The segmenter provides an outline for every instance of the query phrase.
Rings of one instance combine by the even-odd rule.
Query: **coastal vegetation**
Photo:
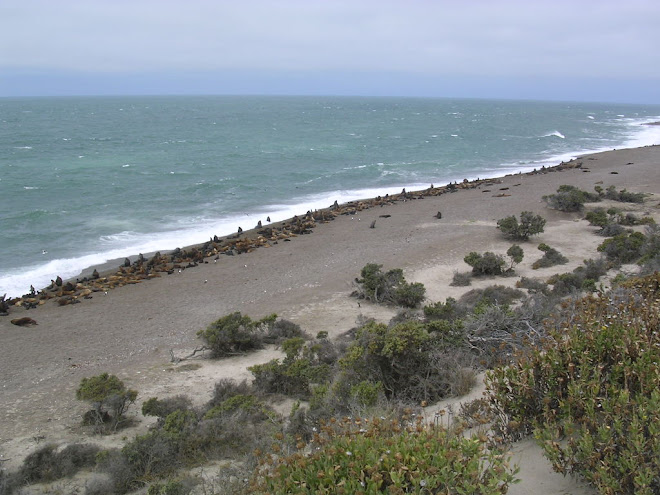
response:
[[[490,371],[487,380],[493,407],[504,421],[498,424],[504,434],[514,438],[533,433],[556,470],[564,474],[580,474],[604,494],[657,494],[660,489],[660,391],[660,343],[657,328],[660,275],[656,274],[642,278],[633,278],[623,283],[613,293],[584,297],[571,305],[570,318],[560,319],[550,328],[542,344],[527,353],[518,355],[514,362]]]
[[[530,236],[539,234],[543,232],[546,220],[539,215],[535,215],[531,212],[527,211],[523,211],[520,215],[520,222],[514,215],[498,220],[497,227],[502,233],[507,238],[520,241],[527,241]]]
[[[87,378],[83,378],[76,392],[76,399],[91,403],[92,407],[83,417],[83,424],[92,425],[99,431],[104,432],[115,431],[124,420],[124,414],[129,406],[134,403],[137,397],[137,391],[126,388],[125,384],[116,376],[103,373],[99,375]]]
[[[571,185],[561,185],[555,194],[544,196],[543,200],[547,203],[549,207],[560,211],[569,212],[577,212],[583,209],[585,203],[597,202],[601,200],[601,196],[597,193],[592,193],[580,189]]]
[[[426,290],[422,283],[410,283],[406,282],[401,269],[392,269],[385,272],[382,271],[382,266],[374,263],[369,263],[363,267],[360,273],[361,278],[355,278],[358,288],[352,295],[360,299],[365,299],[372,302],[403,306],[411,308],[415,308],[424,300]]]
[[[533,263],[532,268],[534,269],[545,268],[561,264],[565,264],[568,262],[568,258],[564,257],[560,252],[544,243],[538,245],[538,249],[544,253],[542,257],[538,260]]]
[[[353,295],[361,300],[403,308],[387,323],[361,317],[355,328],[331,340],[324,330],[313,338],[299,326],[274,314],[255,320],[237,311],[223,316],[198,333],[211,359],[222,359],[277,346],[284,356],[248,367],[252,381],[219,380],[209,401],[200,405],[185,395],[149,398],[142,403],[142,415],[156,418],[148,431],[126,440],[120,449],[73,443],[61,450],[50,443],[30,454],[15,473],[0,472],[0,491],[18,492],[23,485],[57,480],[81,470],[95,469],[95,476],[86,483],[86,494],[121,494],[146,489],[149,495],[212,493],[221,486],[224,493],[506,493],[518,474],[507,452],[511,442],[530,435],[538,441],[558,473],[581,475],[603,494],[656,494],[660,492],[660,391],[660,343],[657,332],[660,277],[657,272],[628,279],[623,275],[609,282],[600,280],[609,270],[625,263],[638,263],[645,274],[660,265],[660,231],[654,223],[615,211],[596,209],[585,218],[596,227],[646,225],[644,233],[632,229],[607,238],[598,248],[603,257],[586,260],[571,272],[555,274],[544,281],[521,276],[515,288],[496,284],[472,290],[444,301],[428,302],[423,284],[406,282],[401,269],[384,270],[373,262],[362,267]],[[126,424],[125,412],[138,396],[115,376],[105,373],[82,380],[75,397],[92,405],[85,417],[96,433],[109,433]],[[486,276],[511,275],[525,257],[521,246],[514,244],[503,254],[470,252],[463,260],[472,268],[471,274],[454,274],[454,281]],[[561,185],[557,197],[545,201],[562,211],[577,211],[593,199],[638,198],[623,191],[596,189],[596,195]],[[424,408],[442,399],[467,393],[486,369],[487,396],[464,406],[456,417],[439,413],[429,418]],[[545,220],[523,211],[520,222],[513,216],[497,222],[505,237],[523,241],[543,231]],[[190,469],[230,458],[229,466],[217,468],[227,476],[210,488],[190,473]],[[543,242],[537,248],[545,254],[531,268],[542,268],[566,263],[566,257]],[[291,406],[289,415],[275,411],[285,398]]]

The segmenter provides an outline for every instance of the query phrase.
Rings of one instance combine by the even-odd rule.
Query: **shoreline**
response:
[[[90,440],[78,426],[86,405],[75,400],[75,390],[82,378],[105,372],[114,374],[140,393],[131,413],[138,425],[119,434],[91,440],[109,447],[121,444],[121,437],[147,432],[148,422],[139,414],[140,402],[155,396],[163,398],[185,393],[201,404],[208,400],[219,378],[251,379],[248,367],[282,356],[274,347],[256,353],[219,360],[198,360],[198,369],[186,369],[170,363],[170,353],[187,356],[199,343],[196,332],[226,314],[237,311],[256,319],[274,313],[295,323],[312,335],[325,330],[332,339],[354,327],[358,319],[371,318],[387,323],[397,310],[351,299],[352,282],[367,262],[402,269],[407,281],[424,283],[427,289],[427,304],[459,296],[468,290],[495,284],[514,285],[519,275],[546,279],[555,272],[569,272],[588,258],[597,256],[596,247],[603,241],[580,215],[548,209],[541,196],[556,192],[558,185],[569,184],[591,191],[597,183],[649,194],[646,204],[637,207],[660,220],[660,145],[580,156],[583,166],[502,177],[500,183],[414,199],[410,198],[343,215],[315,229],[313,235],[298,235],[244,254],[221,257],[217,260],[147,281],[96,293],[82,303],[60,306],[52,300],[28,311],[14,306],[9,317],[0,317],[0,345],[9,350],[3,361],[0,400],[7,406],[0,413],[0,458],[10,458],[5,467],[13,467],[38,446],[37,436],[58,444]],[[470,287],[450,287],[453,272],[469,270],[463,259],[470,251],[504,253],[511,244],[496,231],[497,219],[525,211],[541,214],[547,221],[545,232],[523,246],[526,258],[516,267],[517,277],[475,280]],[[561,486],[569,493],[590,493],[554,472],[548,464],[534,464],[535,472],[508,493],[557,493]],[[546,243],[569,257],[569,264],[549,269],[531,270],[538,243]],[[24,329],[9,323],[15,314],[34,318],[39,325]],[[520,459],[535,458],[526,451]]]
[[[200,263],[209,263],[205,259],[223,252],[216,249],[227,245],[228,240],[251,240],[250,245],[236,254],[241,254],[267,245],[258,239],[269,229],[276,231],[275,237],[269,236],[269,242],[287,239],[299,235],[313,233],[311,229],[316,228],[321,224],[332,221],[340,215],[348,215],[379,206],[451,193],[487,186],[493,186],[508,177],[549,173],[582,167],[582,159],[595,154],[606,153],[613,150],[584,154],[550,167],[534,168],[530,171],[520,171],[492,177],[469,179],[465,178],[461,183],[455,181],[443,186],[435,186],[431,184],[429,188],[406,191],[405,186],[400,193],[353,200],[316,210],[308,210],[305,214],[266,224],[260,228],[258,226],[231,234],[213,237],[208,241],[168,250],[134,254],[123,258],[116,258],[84,268],[76,276],[64,279],[59,286],[54,283],[36,290],[36,295],[28,293],[18,296],[6,298],[10,306],[21,305],[23,301],[32,304],[58,297],[67,296],[73,297],[69,302],[63,301],[63,305],[78,301],[90,294],[86,290],[97,292],[115,288],[114,284],[95,284],[94,280],[122,277],[126,272],[121,268],[127,268],[124,260],[129,260],[132,267],[138,261],[147,263],[159,255],[170,256],[175,252],[195,253],[174,261],[163,267],[158,268],[158,272],[191,268]],[[149,280],[149,276],[126,280],[126,283],[136,283]],[[58,287],[75,284],[67,290],[58,292]],[[303,218],[303,227],[295,225]],[[205,255],[201,257],[195,251],[203,251]],[[212,250],[207,249],[210,243]],[[285,231],[284,235],[277,235]]]
[[[67,281],[73,281],[77,278],[83,278],[91,275],[95,268],[100,271],[109,272],[114,268],[113,264],[118,265],[123,261],[124,256],[118,256],[102,262],[98,261],[82,267],[77,273],[71,271],[65,266],[72,261],[73,266],[82,266],[78,262],[85,258],[97,257],[102,259],[105,251],[101,251],[91,253],[74,255],[70,259],[65,256],[50,260],[45,264],[36,264],[24,267],[24,271],[31,273],[39,281],[29,280],[18,273],[7,274],[8,281],[15,277],[21,280],[22,289],[18,289],[18,282],[9,282],[4,292],[9,292],[8,299],[19,298],[29,293],[30,283],[34,286],[37,291],[48,286],[48,280],[38,274],[48,272],[53,279],[60,275]],[[561,161],[571,161],[584,156],[611,151],[611,147],[601,149],[557,153],[546,159],[524,163],[518,162],[512,163],[498,171],[493,171],[493,176],[486,174],[484,180],[501,178],[508,175],[523,174],[528,173],[535,168],[545,167],[551,168]],[[653,145],[646,142],[656,142],[655,133],[652,135],[646,134],[644,139],[638,139],[644,133],[640,130],[635,134],[636,138],[629,137],[621,146],[640,145]],[[301,197],[301,205],[308,206],[312,204],[316,205],[320,202],[312,197]],[[62,273],[48,270],[42,272],[41,268],[45,268],[50,263],[60,264]],[[658,122],[637,122],[632,124],[640,129],[658,124]],[[132,260],[137,258],[140,249],[130,250],[126,257]],[[149,250],[143,250],[143,254],[150,256],[157,252],[151,243]],[[179,245],[178,248],[184,249],[204,243],[203,242]],[[265,218],[268,214],[265,207],[260,207],[259,215]],[[420,183],[415,186],[405,186],[412,191],[418,191],[417,187],[424,188]],[[384,186],[383,191],[401,190],[394,186]],[[377,193],[375,189],[357,189],[355,192],[362,192],[367,191]],[[362,196],[351,201],[364,201],[370,196]],[[330,198],[332,193],[319,193],[319,196]],[[472,182],[478,174],[472,176],[467,173],[467,178]],[[294,211],[294,205],[285,209],[290,213]],[[249,217],[250,222],[255,221],[260,217]],[[169,252],[177,248],[165,250],[161,249],[161,252]],[[243,223],[236,217],[236,224],[239,225]],[[124,251],[125,248],[118,247],[115,251]],[[293,217],[289,217],[280,221],[287,221]],[[338,191],[340,198],[344,191]],[[612,148],[615,149],[630,149],[628,148]],[[226,237],[221,232],[221,237]],[[226,228],[221,230],[226,232]],[[332,201],[329,199],[327,204]],[[301,214],[298,210],[297,215]]]

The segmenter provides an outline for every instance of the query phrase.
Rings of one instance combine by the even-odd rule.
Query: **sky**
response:
[[[660,104],[660,0],[641,0],[263,0],[0,0],[0,96],[25,96],[208,94],[273,94],[499,98]]]

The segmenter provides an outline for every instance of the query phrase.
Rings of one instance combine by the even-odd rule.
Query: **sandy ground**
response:
[[[0,457],[5,467],[14,467],[42,441],[68,442],[89,440],[78,426],[86,405],[75,400],[75,390],[82,378],[105,372],[117,374],[129,387],[139,390],[138,406],[131,409],[140,423],[137,427],[96,441],[120,446],[121,437],[143,431],[149,423],[138,414],[140,400],[184,393],[200,404],[210,399],[213,384],[221,377],[250,378],[247,367],[277,357],[280,351],[270,348],[258,353],[219,361],[197,360],[198,367],[170,364],[170,350],[180,357],[201,344],[195,333],[228,312],[239,311],[256,319],[274,312],[297,323],[311,335],[323,330],[334,336],[353,328],[361,315],[388,321],[395,311],[351,299],[354,279],[365,264],[375,261],[387,269],[401,267],[408,281],[424,282],[430,303],[461,295],[465,290],[494,283],[514,284],[516,278],[480,281],[467,288],[449,287],[454,271],[469,271],[462,258],[470,251],[504,253],[512,242],[502,239],[495,227],[498,219],[527,210],[543,215],[548,222],[544,233],[523,245],[526,260],[515,270],[521,275],[545,278],[554,270],[531,270],[531,263],[542,255],[535,247],[544,241],[570,258],[570,263],[559,268],[562,273],[580,265],[584,259],[597,256],[596,247],[602,241],[579,215],[548,210],[541,197],[555,192],[560,184],[572,184],[591,191],[596,184],[652,194],[639,212],[658,216],[660,193],[660,146],[608,152],[581,158],[582,168],[532,175],[510,175],[491,186],[370,209],[317,226],[312,233],[238,256],[222,256],[219,261],[137,284],[117,288],[80,304],[58,307],[53,301],[28,312],[14,307],[9,317],[0,317]],[[589,488],[553,472],[535,445],[529,441],[515,444],[516,459],[521,463],[521,483],[512,487],[509,494],[592,493]],[[39,322],[37,327],[23,328],[10,324],[10,319],[27,315]],[[442,219],[435,218],[437,211],[442,211]]]

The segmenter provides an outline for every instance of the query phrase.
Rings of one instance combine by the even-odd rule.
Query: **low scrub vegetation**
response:
[[[601,196],[597,193],[591,193],[580,189],[571,185],[561,185],[555,194],[544,196],[543,200],[547,203],[549,207],[560,211],[569,212],[577,212],[583,209],[585,203],[596,202],[601,201]]]
[[[490,252],[486,252],[482,254],[475,252],[470,252],[464,259],[465,263],[472,267],[472,273],[476,276],[501,275],[503,273],[503,269],[506,263],[503,256]]]
[[[598,251],[604,253],[609,261],[619,264],[630,263],[639,259],[642,255],[642,249],[645,243],[646,237],[640,232],[633,232],[626,234],[620,234],[605,240],[602,244],[598,246]]]
[[[510,465],[510,457],[488,442],[485,437],[463,435],[439,426],[427,426],[421,418],[415,420],[409,412],[399,419],[388,420],[384,419],[345,418],[341,420],[322,424],[309,446],[312,453],[304,452],[307,444],[300,442],[298,451],[286,456],[278,447],[273,453],[262,454],[260,468],[250,482],[247,492],[257,494],[290,493],[365,494],[444,493],[505,494],[509,485],[515,481],[515,471]]]
[[[501,219],[497,221],[497,227],[506,238],[521,241],[527,241],[529,237],[543,232],[546,220],[539,215],[535,215],[531,212],[527,211],[523,211],[520,215],[520,222],[514,215]]]
[[[607,188],[603,194],[602,192],[604,198],[615,201],[623,202],[636,203],[643,203],[646,195],[643,193],[634,193],[630,192],[625,189],[618,191],[616,189],[613,185]]]
[[[660,383],[660,338],[657,327],[660,278],[657,274],[624,282],[616,292],[601,296],[588,296],[577,303],[569,319],[564,319],[560,327],[550,329],[544,344],[519,357],[513,364],[498,368],[489,373],[487,382],[492,403],[500,417],[507,419],[500,424],[503,433],[514,438],[531,433],[536,437],[556,470],[565,474],[580,474],[603,494],[636,494],[653,495],[660,492],[660,395],[656,384]]]
[[[47,444],[28,455],[17,472],[9,474],[3,479],[0,473],[0,493],[10,493],[22,486],[29,484],[51,482],[73,475],[82,469],[89,469],[94,467],[96,463],[96,456],[100,449],[96,446],[89,444],[76,444],[68,445],[60,449],[56,444]]]
[[[582,265],[578,267],[571,272],[554,275],[547,282],[553,286],[551,294],[558,297],[563,297],[570,294],[575,294],[582,291],[593,292],[597,289],[596,284],[601,277],[607,273],[608,264],[604,258],[594,259],[585,260]]]
[[[93,408],[83,416],[83,424],[94,426],[96,431],[105,433],[116,430],[124,420],[124,414],[126,410],[137,399],[137,391],[126,388],[125,384],[117,376],[104,373],[97,376],[83,378],[76,392],[76,399],[89,402]]]
[[[260,349],[267,343],[276,344],[293,337],[309,338],[298,325],[283,319],[278,319],[276,313],[259,320],[252,320],[248,315],[243,315],[238,311],[219,318],[205,329],[199,331],[197,335],[204,340],[213,357],[218,358],[242,354]]]
[[[544,268],[568,263],[568,259],[560,253],[560,252],[544,243],[542,243],[537,248],[545,254],[538,260],[533,263],[532,268],[535,269]]]
[[[401,269],[393,269],[386,272],[381,271],[382,265],[370,263],[361,269],[361,277],[355,280],[358,285],[358,289],[353,294],[353,296],[371,301],[377,303],[383,303],[413,308],[418,306],[424,301],[426,290],[423,284],[419,283],[410,283],[406,282]]]

